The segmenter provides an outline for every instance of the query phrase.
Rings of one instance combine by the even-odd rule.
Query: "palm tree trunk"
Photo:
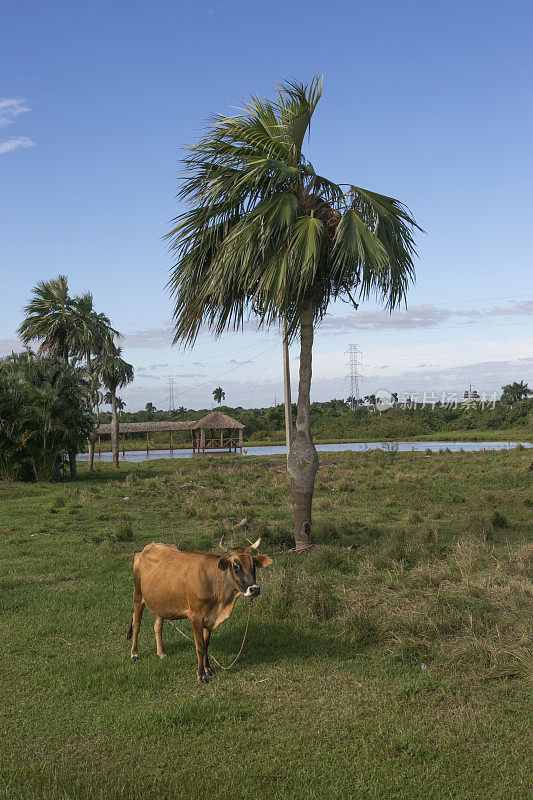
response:
[[[300,350],[299,389],[297,409],[296,432],[288,460],[288,467],[290,475],[294,515],[294,527],[295,547],[297,551],[311,546],[311,512],[315,478],[318,467],[318,456],[311,436],[310,405],[310,388],[312,372],[313,318],[313,308],[312,301],[307,301],[300,311]]]
[[[117,409],[117,403],[116,392],[114,389],[111,391],[112,409],[111,432],[111,439],[113,459],[113,466],[115,469],[119,469],[119,423]]]
[[[90,433],[88,440],[88,471],[93,471],[94,467],[95,436],[94,433]],[[87,371],[89,379],[90,380],[92,376],[91,361],[91,355],[89,350],[87,353]],[[91,402],[91,411],[93,407],[92,399]],[[90,386],[90,390],[92,390],[92,386]]]
[[[69,464],[71,480],[76,480],[77,478],[76,452],[71,449],[68,453]]]

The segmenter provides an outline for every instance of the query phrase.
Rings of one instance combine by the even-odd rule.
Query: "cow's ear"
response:
[[[256,565],[260,568],[263,568],[267,567],[273,563],[272,559],[268,556],[263,554],[259,554],[254,557]]]
[[[226,571],[228,568],[230,564],[229,560],[225,557],[221,557],[218,562],[218,568],[222,571]]]

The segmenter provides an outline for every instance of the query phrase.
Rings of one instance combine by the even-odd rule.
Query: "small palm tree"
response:
[[[514,381],[513,383],[503,386],[502,390],[501,402],[511,405],[521,400],[526,399],[533,394],[533,391],[529,389],[528,384],[523,381],[518,382]]]
[[[204,323],[216,333],[241,328],[247,316],[255,315],[260,327],[286,319],[289,339],[300,336],[300,365],[296,433],[288,460],[293,500],[296,549],[310,546],[311,508],[318,458],[311,435],[310,396],[314,326],[325,316],[330,301],[343,297],[357,307],[357,301],[374,294],[391,310],[403,300],[414,273],[413,219],[400,201],[350,184],[338,184],[318,174],[303,154],[303,143],[322,92],[322,82],[316,77],[308,86],[292,80],[281,86],[274,101],[252,98],[237,116],[217,116],[210,124],[204,138],[190,148],[184,161],[185,177],[179,196],[190,208],[180,215],[168,235],[176,258],[168,285],[174,298],[175,340],[193,344]]]
[[[225,400],[225,393],[222,389],[221,387],[218,387],[212,392],[214,400],[219,403],[219,406],[224,398]]]
[[[134,373],[133,366],[121,358],[121,349],[111,343],[110,347],[102,353],[98,362],[97,368],[102,377],[102,381],[108,392],[103,399],[110,403],[112,408],[111,431],[111,438],[113,457],[113,465],[115,469],[119,469],[119,420],[118,416],[119,404],[117,396],[117,390],[125,386],[133,380]],[[123,409],[124,404],[120,401]]]

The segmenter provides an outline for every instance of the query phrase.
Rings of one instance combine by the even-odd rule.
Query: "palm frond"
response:
[[[322,318],[332,297],[364,298],[373,293],[391,310],[402,300],[414,275],[414,231],[418,226],[404,205],[397,200],[350,184],[340,185],[318,174],[302,153],[303,142],[322,93],[322,81],[317,76],[307,85],[291,79],[278,87],[275,101],[252,96],[234,116],[215,116],[201,141],[189,148],[183,161],[184,172],[178,198],[189,206],[175,221],[167,237],[175,260],[168,285],[174,300],[175,340],[192,344],[203,324],[218,334],[229,328],[240,328],[252,313],[261,325],[270,325],[282,316],[287,318],[290,337],[297,329],[301,305],[311,298],[316,321]]]

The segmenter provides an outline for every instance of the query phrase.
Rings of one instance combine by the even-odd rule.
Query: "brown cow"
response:
[[[213,673],[210,667],[207,653],[211,632],[231,615],[236,599],[241,594],[251,599],[261,593],[256,581],[256,568],[268,567],[272,562],[272,558],[258,552],[259,540],[249,547],[236,547],[227,549],[224,556],[199,551],[191,552],[180,551],[176,546],[159,543],[151,543],[134,556],[133,620],[128,633],[128,640],[133,636],[131,658],[135,660],[139,659],[137,644],[142,616],[145,604],[155,617],[154,626],[157,654],[162,659],[166,657],[162,641],[162,628],[164,619],[189,619],[192,626],[198,658],[198,681],[205,683]]]

